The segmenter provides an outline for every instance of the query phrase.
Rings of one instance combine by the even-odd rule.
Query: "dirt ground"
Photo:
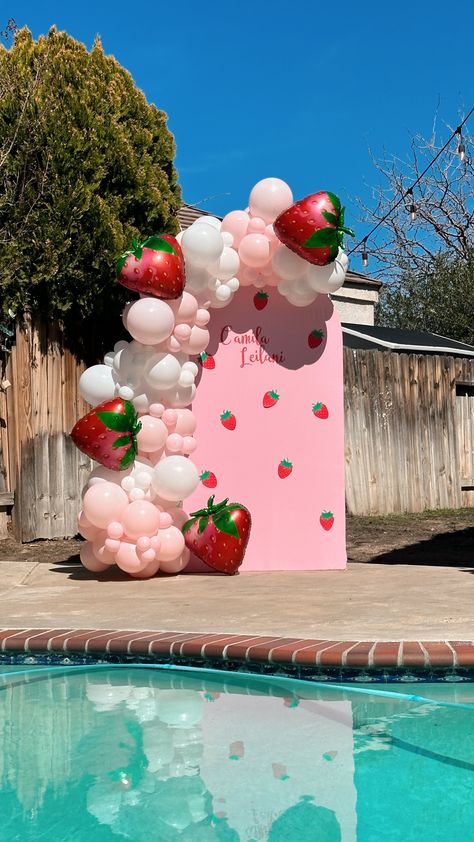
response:
[[[454,511],[427,512],[416,515],[377,517],[347,517],[347,544],[349,563],[405,564],[474,567],[474,508]],[[81,542],[75,539],[48,541],[39,541],[22,545],[9,538],[0,542],[0,562],[11,561],[35,561],[41,563],[58,563],[64,561],[79,561],[78,554]]]

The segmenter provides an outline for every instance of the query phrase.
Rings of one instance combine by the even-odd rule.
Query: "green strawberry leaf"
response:
[[[339,221],[337,216],[327,211],[322,211],[322,215],[326,220],[328,222],[332,225],[337,226]]]
[[[124,470],[130,466],[134,461],[136,454],[136,447],[132,444],[128,450],[124,454],[120,462],[120,470]]]
[[[344,225],[345,215],[345,207],[342,207],[339,214],[339,226],[341,229]]]
[[[338,233],[336,229],[327,227],[325,228],[319,229],[314,232],[303,245],[306,248],[323,248],[337,244]]]
[[[96,413],[97,417],[104,425],[108,429],[119,432],[130,432],[130,424],[129,420],[125,414],[106,411]]]
[[[237,526],[232,518],[231,514],[226,510],[222,510],[213,517],[214,524],[219,531],[239,539],[240,535]]]
[[[207,527],[209,522],[209,516],[205,516],[200,518],[199,523],[198,533],[201,534],[204,532]]]
[[[341,210],[341,203],[338,197],[333,193],[329,191],[326,191],[327,195],[329,198],[335,210],[335,211],[340,212]]]
[[[134,406],[132,402],[128,400],[124,400],[124,414],[129,420],[132,426],[136,422],[137,418],[137,414]]]
[[[112,447],[115,449],[123,446],[128,445],[131,443],[131,436],[129,435],[125,435],[118,438],[113,442]]]
[[[329,262],[333,262],[337,257],[339,252],[339,245],[335,245],[331,247],[329,257],[330,258]],[[343,249],[343,241],[341,242],[340,240],[340,244]]]
[[[194,524],[197,518],[193,517],[186,521],[185,523],[182,527],[182,533],[185,534]]]
[[[145,240],[141,245],[142,248],[149,248],[156,251],[160,251],[170,253],[176,255],[176,251],[168,241],[159,236],[153,235]]]

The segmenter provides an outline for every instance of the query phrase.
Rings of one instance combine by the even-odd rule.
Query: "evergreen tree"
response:
[[[90,51],[67,34],[53,28],[35,41],[27,28],[17,32],[11,49],[0,45],[0,281],[2,309],[63,321],[68,331],[69,343],[78,354],[90,358],[92,335],[101,340],[93,355],[106,340],[107,324],[115,323],[112,333],[117,334],[117,319],[127,294],[114,280],[114,259],[131,243],[132,237],[143,238],[152,233],[176,233],[181,196],[174,165],[175,145],[164,113],[148,103],[128,72],[112,57],[105,55],[98,38]]]

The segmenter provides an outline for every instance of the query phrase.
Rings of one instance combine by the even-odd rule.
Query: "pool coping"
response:
[[[216,633],[210,634],[170,631],[56,628],[19,628],[13,629],[0,629],[0,654],[75,654],[100,657],[117,656],[176,660],[184,659],[198,663],[211,660],[218,663],[255,664],[286,667],[309,667],[370,670],[384,669],[439,669],[474,668],[474,641],[424,641],[414,640],[388,641],[349,641]]]

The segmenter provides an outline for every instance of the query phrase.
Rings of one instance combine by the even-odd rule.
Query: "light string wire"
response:
[[[402,195],[398,200],[386,213],[369,232],[369,233],[356,243],[348,253],[348,256],[352,254],[363,245],[365,250],[367,241],[375,232],[407,198],[413,196],[413,190],[419,183],[450,144],[455,136],[459,135],[461,142],[461,130],[474,112],[474,105],[467,115],[451,134],[446,142],[443,146],[432,159],[426,167],[410,187]]]

